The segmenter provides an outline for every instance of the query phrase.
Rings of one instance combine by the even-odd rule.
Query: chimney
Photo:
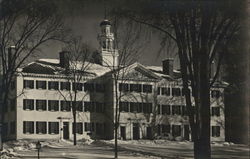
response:
[[[69,52],[65,51],[61,51],[59,54],[60,61],[59,65],[61,66],[59,67],[65,68],[69,68]]]
[[[163,69],[163,73],[172,77],[173,77],[173,65],[174,59],[172,58],[168,58],[162,61]]]

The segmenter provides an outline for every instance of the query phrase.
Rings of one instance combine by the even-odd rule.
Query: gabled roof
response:
[[[24,67],[17,70],[21,71],[19,72],[28,73],[37,74],[56,75],[64,75],[66,70],[66,69],[60,66],[59,64],[59,60],[57,59],[40,59],[38,60],[30,63]],[[87,62],[83,63],[79,61],[71,64],[69,70],[73,68],[74,69],[79,71],[83,71],[86,73],[87,77],[88,75],[93,76],[100,76],[104,74],[109,71],[110,71],[110,69],[101,65],[93,63]]]

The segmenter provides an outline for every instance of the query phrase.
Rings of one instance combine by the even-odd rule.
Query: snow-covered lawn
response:
[[[120,158],[137,159],[141,159],[145,158],[152,159],[162,159],[167,158],[182,159],[193,158],[193,142],[183,141],[179,142],[175,141],[161,140],[129,140],[125,141],[119,140],[118,139],[119,153]],[[73,141],[57,140],[48,140],[40,141],[42,146],[41,152],[41,156],[48,158],[53,158],[53,156],[58,158],[78,158],[91,159],[112,158],[114,154],[113,151],[114,140],[95,140],[88,139],[84,140],[78,141],[76,146],[73,146]],[[9,141],[4,144],[4,151],[0,152],[1,156],[0,159],[4,159],[17,157],[25,158],[25,156],[34,157],[37,155],[36,144],[37,140],[19,140],[17,141]],[[240,145],[231,143],[223,142],[215,142],[211,144],[212,146],[212,157],[219,159],[226,158],[249,159],[249,147],[245,145]]]

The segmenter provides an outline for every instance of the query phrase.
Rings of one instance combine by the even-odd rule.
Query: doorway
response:
[[[133,140],[137,140],[141,138],[140,137],[139,124],[137,123],[133,123]]]
[[[69,139],[69,122],[63,122],[63,139]]]
[[[189,125],[184,125],[184,139],[188,141],[190,140],[189,137]]]
[[[121,126],[120,129],[121,136],[122,140],[126,140],[126,127],[125,126]]]
[[[147,139],[152,139],[152,127],[147,127],[146,130],[147,130],[147,134],[145,135],[147,135]]]

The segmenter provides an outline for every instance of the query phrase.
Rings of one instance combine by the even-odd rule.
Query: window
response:
[[[175,105],[173,105],[172,108],[172,115],[181,115],[181,106]]]
[[[49,100],[48,103],[48,110],[51,111],[59,111],[59,101],[53,100]]]
[[[39,89],[46,89],[46,81],[36,81],[36,88]]]
[[[157,109],[158,114],[161,114],[161,105],[158,104]]]
[[[36,100],[36,110],[41,110],[45,111],[46,109],[46,100]]]
[[[221,92],[218,90],[212,90],[211,93],[211,97],[214,98],[219,98],[221,96]]]
[[[184,89],[183,87],[181,90],[181,95],[184,96],[185,96]],[[189,88],[188,91],[189,95],[191,92]]]
[[[165,134],[171,133],[170,132],[170,125],[161,125],[162,129],[162,133]]]
[[[142,87],[141,89],[142,86],[139,84],[130,84],[130,91],[133,92],[141,92]]]
[[[61,111],[70,111],[71,109],[70,105],[70,101],[61,101]]]
[[[10,134],[15,134],[16,130],[16,122],[14,121],[12,122],[10,122]]]
[[[47,123],[45,122],[36,122],[36,133],[39,134],[46,134],[47,132]]]
[[[131,102],[130,105],[130,112],[135,113],[139,112],[138,111],[138,103]]]
[[[143,85],[143,92],[146,93],[152,93],[152,85]]]
[[[119,104],[120,112],[129,112],[129,103],[127,102],[120,102]]]
[[[119,91],[128,92],[129,90],[129,85],[128,84],[120,83],[119,86]]]
[[[103,84],[96,84],[96,92],[104,92],[105,90],[105,88]]]
[[[59,122],[49,122],[49,134],[59,134]]]
[[[77,101],[75,102],[76,110],[77,111],[83,111],[83,105],[82,101]]]
[[[60,82],[60,90],[70,90],[70,82]]]
[[[143,103],[143,113],[149,114],[147,113],[152,113],[152,103]]]
[[[91,123],[84,122],[86,123],[84,123],[85,131],[86,132],[91,131]]]
[[[172,96],[180,96],[181,95],[181,91],[180,88],[172,88]]]
[[[81,134],[83,134],[83,123],[74,123],[72,125],[72,131],[74,135],[74,131],[75,125],[76,124],[76,133]]]
[[[220,107],[212,107],[212,111],[211,115],[214,116],[220,116]]]
[[[34,81],[32,80],[24,80],[24,88],[34,89]]]
[[[187,110],[186,106],[181,106],[182,110],[181,111],[183,116],[185,115],[189,115],[187,114]]]
[[[96,102],[96,112],[99,113],[103,113],[104,111],[104,103]]]
[[[84,91],[87,92],[85,91],[90,91],[90,92],[94,91],[94,84],[92,83],[84,83]]]
[[[59,88],[59,82],[53,81],[49,81],[48,84],[48,89],[51,90],[58,90]]]
[[[137,113],[138,112],[139,113],[143,113],[143,103],[138,103]]]
[[[220,126],[212,126],[212,137],[220,137]]]
[[[161,88],[161,91],[162,95],[170,96],[170,88],[168,87],[166,88]]]
[[[73,83],[73,90],[76,91],[74,90],[78,91],[82,91],[83,89],[82,88],[83,84],[81,83]]]
[[[161,91],[160,93],[161,88],[159,86],[157,89],[157,95],[160,95]]]
[[[162,114],[166,115],[170,115],[170,105],[162,105]]]
[[[24,99],[23,102],[23,109],[26,110],[34,110],[34,100],[28,99]]]
[[[179,125],[172,125],[172,136],[174,137],[181,136],[181,126]]]
[[[33,134],[34,132],[34,122],[30,121],[24,121],[23,124],[23,133],[26,134],[26,133]]]

